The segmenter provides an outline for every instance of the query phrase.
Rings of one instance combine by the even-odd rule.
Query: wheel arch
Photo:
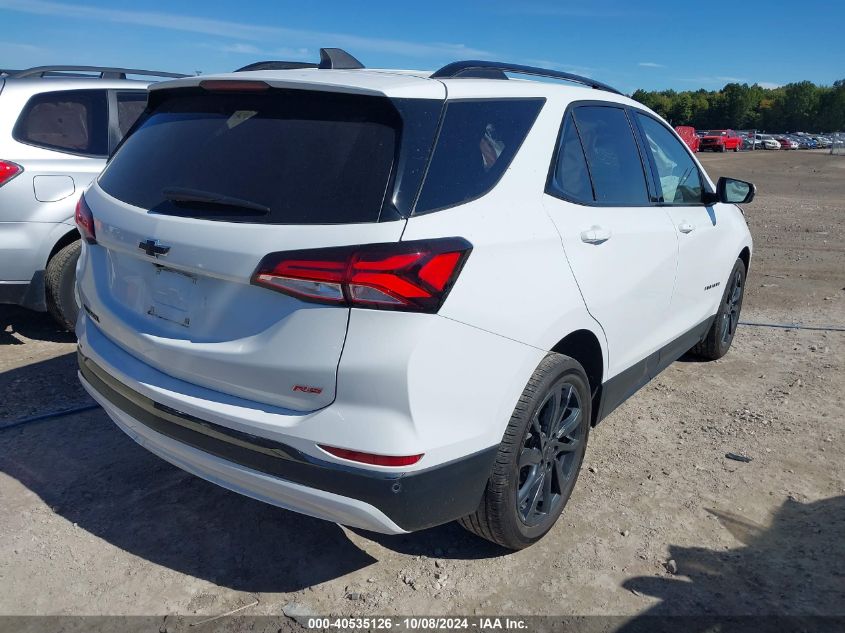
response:
[[[550,351],[568,356],[576,360],[583,366],[589,380],[592,397],[591,424],[596,425],[601,397],[602,382],[605,369],[605,362],[601,345],[597,336],[594,332],[586,329],[579,329],[569,334],[559,341]]]
[[[73,228],[63,235],[59,239],[53,246],[46,260],[48,262],[62,249],[75,241],[76,241],[82,238],[76,228]]]
[[[740,253],[738,257],[742,260],[745,266],[746,272],[746,277],[750,267],[750,257],[751,255],[749,246],[745,246]]]

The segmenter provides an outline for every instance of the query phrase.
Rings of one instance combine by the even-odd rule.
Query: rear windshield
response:
[[[293,90],[262,93],[211,93],[193,90],[175,92],[158,105],[124,142],[99,179],[100,186],[111,195],[130,204],[158,213],[223,221],[277,224],[319,224],[377,222],[384,202],[399,143],[402,119],[387,98]]]

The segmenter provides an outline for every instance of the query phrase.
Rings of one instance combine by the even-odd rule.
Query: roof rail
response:
[[[261,70],[285,70],[309,68],[330,69],[361,69],[365,66],[356,58],[341,48],[320,48],[320,63],[313,63],[294,61],[272,61],[256,62],[240,68],[233,72],[241,72]]]
[[[508,79],[505,72],[564,80],[585,85],[593,88],[619,94],[623,94],[611,86],[586,77],[566,72],[516,64],[475,60],[467,60],[450,63],[429,76],[434,79],[451,78],[471,78]]]
[[[132,69],[113,67],[85,66],[60,65],[56,66],[40,66],[14,72],[9,78],[42,77],[55,74],[60,77],[63,73],[99,73],[101,79],[125,79],[127,74],[173,78],[183,78],[189,76],[184,74],[136,69]]]

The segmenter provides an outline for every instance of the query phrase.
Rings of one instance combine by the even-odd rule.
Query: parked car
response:
[[[773,136],[765,134],[758,134],[755,139],[755,143],[759,141],[763,149],[770,150],[776,150],[780,149],[781,145]]]
[[[732,130],[710,130],[701,140],[699,149],[702,151],[708,150],[722,152],[727,150],[738,151],[741,147],[742,142],[740,136]]]
[[[404,533],[459,519],[468,530],[508,548],[519,549],[539,540],[558,519],[575,485],[591,427],[687,350],[709,360],[727,353],[739,319],[752,243],[739,203],[753,200],[753,184],[721,177],[715,187],[676,132],[654,112],[596,80],[543,69],[492,62],[454,62],[431,74],[366,70],[349,53],[323,49],[319,68],[268,70],[189,78],[152,85],[148,110],[77,205],[77,221],[85,241],[79,264],[79,354],[81,383],[130,437],[178,467],[262,501],[342,524],[387,533]],[[580,84],[508,80],[508,73],[526,73]]]
[[[795,150],[799,148],[798,143],[787,136],[783,135],[776,137],[776,139],[780,145],[780,149],[785,150]]]
[[[682,139],[693,152],[699,152],[700,139],[696,134],[694,128],[687,126],[676,126],[675,130]]]
[[[51,66],[4,72],[0,79],[0,303],[18,304],[31,309],[49,312],[63,328],[72,329],[78,315],[73,292],[76,265],[80,250],[79,234],[74,223],[74,208],[81,192],[104,167],[108,155],[145,107],[149,81],[127,80],[127,75],[167,77],[183,77],[176,74],[115,68]]]

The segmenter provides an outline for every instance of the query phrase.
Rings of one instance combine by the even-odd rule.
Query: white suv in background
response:
[[[187,471],[256,499],[342,524],[387,533],[404,533],[458,519],[470,530],[507,548],[522,548],[541,538],[556,521],[573,490],[591,427],[689,349],[710,360],[727,353],[737,324],[751,251],[750,233],[737,203],[751,201],[755,188],[741,180],[721,179],[715,188],[680,137],[656,114],[601,83],[571,74],[490,62],[455,62],[433,73],[365,69],[350,56],[329,48],[318,67],[234,73],[164,82],[151,87],[149,108],[80,202],[76,218],[85,241],[77,286],[83,307],[77,327],[81,381],[122,430],[146,448]],[[581,86],[509,79],[508,74],[552,76]]]
[[[0,303],[11,303],[41,311],[48,310],[62,327],[72,330],[77,316],[77,308],[73,295],[74,273],[80,249],[79,235],[73,220],[75,207],[81,192],[104,167],[107,157],[144,109],[149,81],[129,80],[126,75],[169,77],[184,77],[178,74],[129,69],[82,66],[44,66],[17,71],[0,71]]]

